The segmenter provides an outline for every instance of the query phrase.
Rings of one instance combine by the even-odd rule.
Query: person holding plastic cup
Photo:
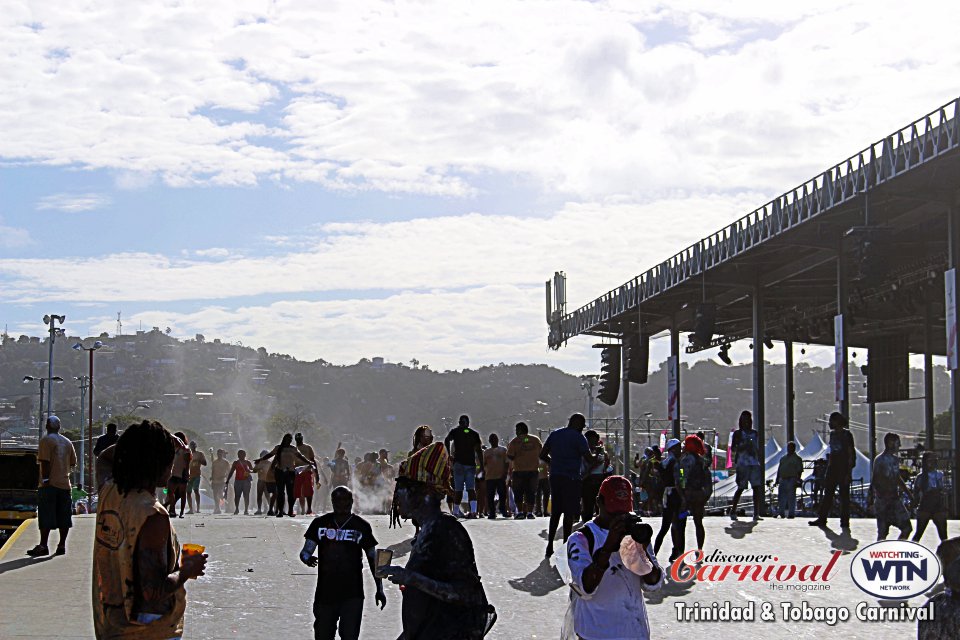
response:
[[[155,489],[167,485],[171,475],[176,447],[175,438],[158,421],[144,421],[126,428],[114,448],[113,477],[100,492],[96,523],[93,564],[93,615],[96,638],[179,638],[183,635],[187,580],[203,576],[208,556],[201,553],[183,553],[167,510],[156,500]]]

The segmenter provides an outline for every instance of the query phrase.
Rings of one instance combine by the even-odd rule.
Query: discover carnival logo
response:
[[[904,540],[879,541],[867,546],[856,553],[851,563],[851,576],[855,584],[864,592],[876,598],[897,600],[913,598],[922,594],[938,583],[941,571],[940,563],[936,554],[920,544]]]

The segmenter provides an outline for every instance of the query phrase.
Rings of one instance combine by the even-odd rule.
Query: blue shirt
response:
[[[543,448],[549,452],[550,460],[550,474],[576,479],[581,479],[581,462],[584,456],[589,450],[587,440],[582,433],[573,428],[567,427],[550,432]]]

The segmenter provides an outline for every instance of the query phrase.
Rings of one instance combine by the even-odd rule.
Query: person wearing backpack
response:
[[[748,485],[752,486],[754,510],[753,522],[761,520],[762,507],[764,498],[763,485],[763,472],[760,459],[759,444],[759,435],[753,428],[752,415],[750,411],[743,411],[739,418],[739,430],[734,433],[732,447],[736,469],[736,480],[737,488],[732,499],[730,516],[732,521],[737,521],[737,509],[740,497]]]
[[[712,492],[712,480],[706,455],[706,449],[702,440],[696,434],[685,437],[684,444],[684,453],[680,461],[682,491],[685,499],[687,510],[694,523],[698,550],[703,551],[705,542],[705,529],[703,523],[706,503]]]

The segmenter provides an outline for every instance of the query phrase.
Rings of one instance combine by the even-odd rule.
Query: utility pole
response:
[[[43,316],[44,324],[49,326],[48,379],[54,379],[53,371],[54,361],[53,352],[56,335],[64,335],[64,330],[55,326],[58,323],[62,325],[65,320],[65,315],[59,315],[53,314]],[[52,415],[52,396],[53,398],[52,388],[47,390],[47,406],[46,404],[47,416]]]

